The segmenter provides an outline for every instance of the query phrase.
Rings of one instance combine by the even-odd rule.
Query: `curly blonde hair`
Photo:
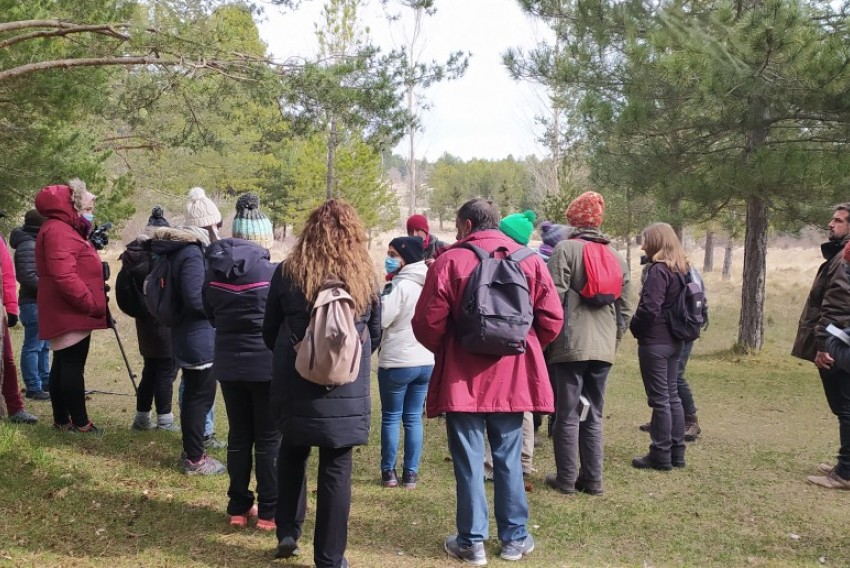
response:
[[[378,281],[368,252],[365,228],[355,209],[349,203],[331,198],[311,212],[294,248],[282,266],[282,270],[305,295],[310,304],[315,301],[320,290],[327,280],[339,280],[343,282],[353,299],[358,313],[362,313],[377,295]]]
[[[664,262],[672,272],[687,274],[690,269],[689,262],[680,241],[672,227],[666,223],[657,222],[650,225],[643,230],[644,246],[647,257],[653,262]]]

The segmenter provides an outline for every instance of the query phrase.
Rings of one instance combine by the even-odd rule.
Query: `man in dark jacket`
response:
[[[829,334],[826,328],[831,324],[842,329],[850,326],[850,281],[842,268],[842,250],[850,239],[850,202],[836,206],[829,226],[829,240],[820,246],[825,261],[819,268],[799,322],[797,335],[792,351],[793,356],[814,362],[819,371],[826,397],[831,410],[838,418],[839,424],[840,446],[837,465],[820,464],[819,468],[825,475],[807,477],[808,481],[832,489],[850,489],[850,374],[835,366],[833,357],[827,351],[826,344]]]
[[[427,218],[423,215],[419,214],[414,214],[407,219],[406,224],[406,228],[408,236],[418,236],[422,238],[425,246],[424,257],[426,264],[429,264],[449,245],[430,233],[430,231]]]
[[[37,304],[38,276],[36,269],[35,250],[36,238],[45,219],[33,208],[25,214],[24,225],[13,230],[10,235],[10,245],[15,249],[14,258],[16,278],[20,286],[18,296],[21,323],[24,327],[24,340],[22,345],[20,361],[21,371],[26,388],[26,398],[37,400],[49,400],[49,380],[50,366],[49,343],[38,337],[38,308]]]

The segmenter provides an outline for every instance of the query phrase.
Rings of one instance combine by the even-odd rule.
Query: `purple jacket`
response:
[[[640,345],[672,344],[678,342],[670,333],[667,323],[667,319],[670,307],[682,289],[681,280],[662,262],[655,262],[649,268],[641,291],[638,305],[630,323],[630,330]]]

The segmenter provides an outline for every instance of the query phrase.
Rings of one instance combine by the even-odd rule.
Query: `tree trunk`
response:
[[[747,201],[747,209],[743,267],[742,298],[739,323],[738,348],[747,352],[761,349],[764,335],[763,324],[765,291],[768,215],[767,202],[760,196],[751,196]]]
[[[683,233],[683,225],[681,219],[681,197],[674,197],[670,204],[670,210],[674,220],[671,224],[674,231],[684,248]]]
[[[731,280],[731,272],[733,252],[733,242],[731,238],[729,238],[725,247],[724,254],[724,258],[722,270],[722,280],[727,281]]]
[[[632,238],[629,234],[626,239],[626,256],[627,268],[631,274],[632,266]]]
[[[706,233],[705,244],[705,248],[703,268],[703,273],[713,272],[714,246],[714,231],[708,230]]]
[[[336,134],[336,121],[332,119],[330,125],[327,148],[327,161],[326,165],[327,169],[326,174],[326,198],[331,200],[334,196],[334,186],[335,182],[334,175],[335,151],[337,143]]]
[[[408,170],[409,192],[409,215],[414,215],[416,212],[416,173],[415,150],[415,126],[411,125],[408,132],[409,136]],[[413,85],[409,85],[407,91],[407,100],[408,110],[412,116],[413,110]]]

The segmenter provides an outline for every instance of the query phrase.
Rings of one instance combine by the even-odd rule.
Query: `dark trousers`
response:
[[[639,345],[638,350],[639,364],[648,400],[648,404],[652,409],[650,428],[651,441],[649,455],[654,462],[670,465],[671,461],[683,461],[685,452],[684,431],[684,413],[678,391],[678,373],[679,357],[682,350],[682,341],[673,344]]]
[[[564,488],[573,488],[577,479],[581,479],[584,485],[601,484],[603,460],[603,412],[607,380],[612,364],[595,360],[552,364],[549,365],[550,376],[557,390],[555,420],[553,428],[553,443],[558,481]],[[580,421],[581,406],[579,397],[583,395],[588,399],[591,406],[585,421]]]
[[[341,566],[347,544],[347,536],[351,497],[352,448],[323,448],[319,449],[318,485],[314,539],[314,562],[317,568],[337,568]],[[280,448],[278,463],[279,498],[276,519],[278,540],[288,535],[296,539],[301,536],[306,506],[306,465],[311,447],[287,446],[284,442]]]
[[[157,414],[168,414],[172,412],[173,382],[176,377],[177,369],[172,358],[156,358],[144,357],[144,364],[138,388],[136,408],[137,412],[149,412],[155,400]]]
[[[228,493],[229,500],[227,511],[228,515],[242,515],[254,505],[254,495],[250,489],[252,466],[256,467],[256,488],[259,519],[274,520],[278,500],[277,467],[276,463],[280,442],[280,433],[271,415],[269,399],[271,381],[261,382],[223,381],[220,384],[225,404],[229,426],[228,441],[227,466],[230,482]]]
[[[205,418],[213,404],[216,393],[216,381],[212,378],[212,367],[201,370],[183,369],[183,376],[185,385],[181,410],[181,426],[184,452],[190,461],[198,461],[204,454],[203,442]]]
[[[839,370],[833,365],[832,369],[827,370],[819,369],[819,371],[827,401],[832,412],[838,418],[839,428],[840,446],[838,456],[838,462],[834,471],[841,479],[850,479],[850,374]]]
[[[683,407],[683,411],[685,415],[694,415],[698,412],[694,402],[692,391],[685,377],[686,367],[692,351],[694,343],[692,340],[688,342],[684,342],[678,365],[678,381],[677,386],[679,397]]]
[[[72,421],[74,426],[83,427],[89,423],[86,407],[85,396],[84,369],[90,346],[90,335],[74,345],[54,352],[53,360],[50,373],[50,388],[51,402],[55,425],[65,425]]]

